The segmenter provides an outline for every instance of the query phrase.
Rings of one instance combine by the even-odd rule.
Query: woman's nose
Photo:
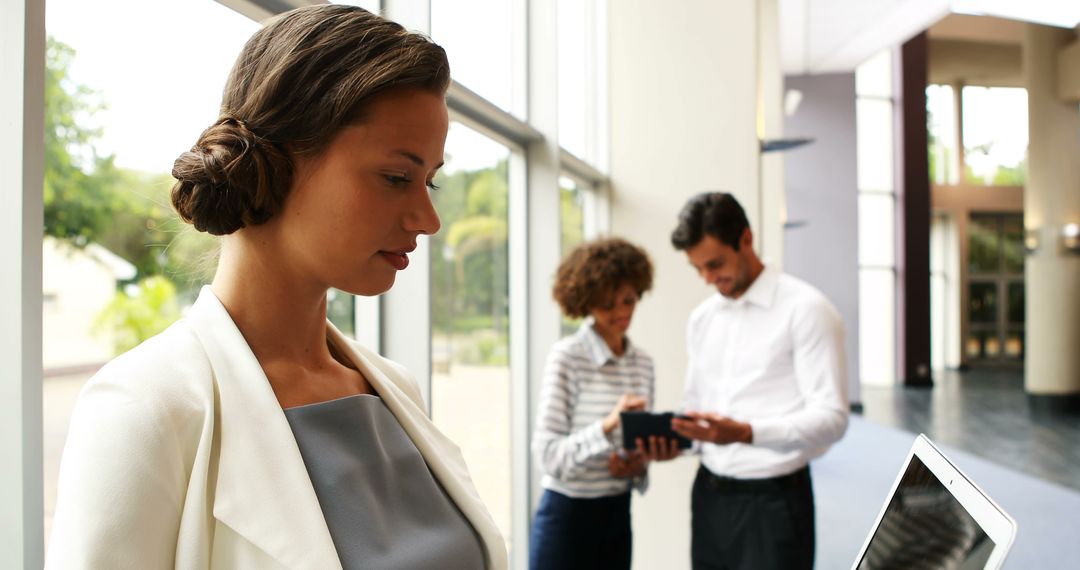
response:
[[[432,201],[430,193],[425,187],[419,194],[418,198],[411,203],[409,211],[406,214],[404,223],[406,231],[429,235],[434,234],[441,228],[441,221]]]

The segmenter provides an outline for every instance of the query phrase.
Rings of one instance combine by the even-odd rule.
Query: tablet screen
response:
[[[996,545],[975,520],[946,487],[914,454],[873,535],[857,568],[869,570],[926,568],[931,569],[983,569]]]

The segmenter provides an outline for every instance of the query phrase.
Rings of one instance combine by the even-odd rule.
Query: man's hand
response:
[[[618,453],[614,452],[609,455],[608,466],[609,471],[612,476],[618,478],[629,478],[644,475],[647,469],[647,461],[641,452],[626,452],[625,458]]]
[[[713,413],[688,412],[685,415],[692,419],[682,419],[676,418],[672,420],[672,429],[681,435],[688,438],[712,443],[720,445],[734,443],[752,443],[753,436],[751,424],[737,421],[728,417]]]
[[[610,413],[604,419],[602,423],[602,428],[605,434],[609,434],[621,424],[620,413],[626,411],[643,410],[646,404],[646,400],[640,396],[632,394],[624,394],[617,403]]]
[[[678,446],[678,441],[674,439],[668,440],[661,437],[649,436],[647,444],[641,437],[636,439],[637,452],[642,454],[647,461],[666,461],[677,457],[680,453]]]

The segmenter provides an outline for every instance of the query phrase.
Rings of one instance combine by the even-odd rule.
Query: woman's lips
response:
[[[407,253],[400,253],[381,251],[378,253],[385,259],[397,270],[403,270],[409,265],[409,259]]]

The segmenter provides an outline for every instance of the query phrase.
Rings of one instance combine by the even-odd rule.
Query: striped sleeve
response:
[[[614,451],[614,446],[602,430],[602,418],[592,422],[577,431],[571,431],[574,403],[578,394],[579,382],[569,361],[570,356],[564,347],[557,345],[549,355],[542,381],[536,426],[532,444],[532,450],[537,463],[547,475],[562,481],[569,481],[579,477],[587,470],[587,460]]]

